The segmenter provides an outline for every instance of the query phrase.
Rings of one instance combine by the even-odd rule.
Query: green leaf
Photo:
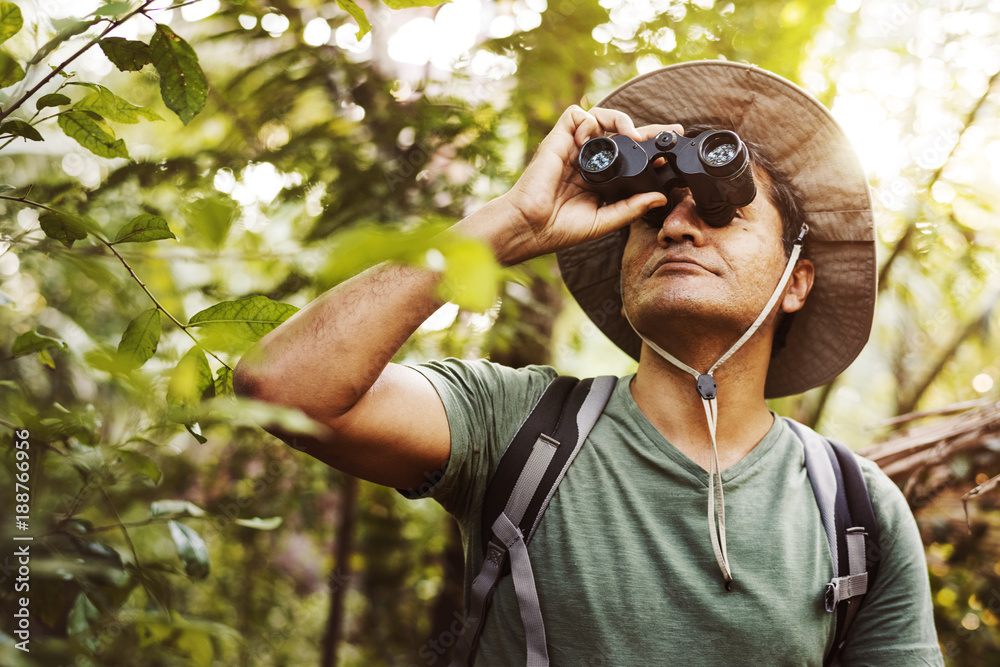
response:
[[[141,649],[149,646],[163,644],[173,635],[175,629],[176,621],[172,620],[168,623],[151,615],[144,618],[141,617],[136,620],[135,625],[139,639],[138,645]]]
[[[101,19],[94,19],[85,21],[64,21],[58,22],[65,25],[55,36],[40,49],[35,54],[28,62],[29,65],[37,64],[43,60],[61,44],[75,36],[84,32]],[[68,74],[52,66],[53,70],[56,70],[66,78]],[[58,23],[53,21],[54,25]]]
[[[439,298],[455,303],[465,309],[481,312],[489,309],[496,302],[500,276],[500,268],[493,254],[488,247],[477,241],[469,239],[457,239],[444,245],[440,250],[444,256],[446,263],[437,291]]]
[[[90,350],[84,353],[83,359],[91,368],[113,374],[125,373],[129,370],[118,355],[116,349],[109,346],[102,346]]]
[[[190,423],[202,400],[206,398],[211,398],[214,393],[214,385],[211,370],[204,353],[199,346],[195,346],[189,350],[179,362],[171,374],[171,378],[167,389],[168,417],[173,421],[181,423]]]
[[[356,37],[359,42],[371,29],[371,25],[366,16],[365,11],[352,0],[337,0],[337,5],[355,19],[359,27]]]
[[[93,16],[116,16],[127,13],[131,9],[131,5],[129,2],[121,1],[111,2],[99,8],[93,12]]]
[[[46,349],[38,351],[38,359],[41,364],[55,370],[55,364],[50,352]]]
[[[58,93],[52,93],[40,97],[36,103],[36,109],[40,110],[44,108],[62,106],[70,103],[71,99],[65,95]]]
[[[184,524],[174,521],[169,521],[168,524],[172,538],[177,548],[178,555],[183,564],[188,575],[195,579],[203,579],[207,577],[210,571],[210,561],[207,546],[198,533]]]
[[[87,235],[87,230],[82,221],[72,216],[56,211],[45,211],[39,217],[40,227],[47,236],[64,244],[67,248],[71,248],[75,241],[84,239]]]
[[[150,48],[147,44],[118,37],[109,37],[99,41],[99,45],[106,56],[120,71],[139,71],[147,64],[152,63],[152,53]]]
[[[149,514],[150,518],[157,518],[169,516],[186,517],[201,517],[206,515],[204,510],[191,502],[184,500],[169,499],[156,501],[151,504]]]
[[[207,443],[207,439],[201,434],[199,424],[196,422],[192,424],[184,424],[185,428],[195,439],[199,444],[203,444]]]
[[[189,236],[204,246],[218,249],[223,244],[239,211],[239,206],[237,202],[226,195],[218,193],[203,197],[196,197],[181,206],[181,213],[191,229]]]
[[[120,229],[112,243],[146,242],[165,239],[177,238],[169,228],[166,220],[159,216],[148,214],[140,214],[134,218]]]
[[[383,0],[383,3],[391,9],[402,9],[416,7],[433,7],[444,4],[448,4],[451,0]]]
[[[126,366],[132,370],[140,368],[154,355],[161,335],[161,320],[159,308],[154,307],[143,312],[131,321],[123,334],[117,350],[118,355]]]
[[[214,650],[211,638],[204,632],[198,630],[180,631],[174,642],[174,649],[187,659],[185,663],[194,667],[209,667],[213,664]]]
[[[116,453],[121,462],[126,468],[147,478],[152,481],[154,486],[159,483],[162,477],[162,473],[156,463],[149,457],[139,452],[133,450],[123,449],[119,449]]]
[[[233,385],[233,371],[225,366],[221,366],[217,372],[215,382],[215,392],[216,396],[235,396]]]
[[[241,526],[259,530],[273,530],[279,527],[283,521],[282,517],[273,517],[265,518],[255,517],[248,519],[235,519],[234,523]]]
[[[12,350],[12,356],[17,357],[51,348],[59,348],[68,349],[68,344],[62,340],[40,334],[33,330],[23,333],[15,339]]]
[[[257,295],[233,301],[222,302],[197,313],[189,319],[189,325],[199,327],[202,341],[210,347],[237,353],[246,349],[298,311],[295,306],[274,301],[264,296]]]
[[[324,425],[311,419],[300,410],[269,403],[247,399],[212,401],[210,417],[215,423],[224,424],[230,428],[234,425],[244,425],[256,427],[265,425],[279,427],[287,433],[306,435],[321,439],[330,437],[330,432]]]
[[[158,23],[150,43],[152,62],[160,77],[161,96],[167,107],[176,113],[186,126],[203,108],[207,100],[208,90],[207,81],[198,61],[197,55],[190,45],[165,25]]]
[[[107,124],[101,116],[90,111],[72,109],[59,115],[58,124],[63,130],[66,135],[74,139],[82,146],[100,157],[111,158],[120,157],[125,158],[129,157],[128,151],[123,141],[116,138],[114,131]]]
[[[90,600],[86,594],[80,593],[77,597],[67,617],[67,634],[71,636],[84,634],[90,632],[100,617],[100,612]]]
[[[5,88],[13,85],[21,81],[25,77],[25,72],[21,65],[8,54],[4,51],[0,50],[0,88]]]
[[[103,117],[109,121],[130,124],[138,123],[140,116],[152,121],[163,120],[156,112],[147,107],[136,106],[119,97],[103,86],[98,86],[96,92],[83,98],[75,104],[74,108],[80,110],[91,111]]]
[[[8,134],[21,137],[35,141],[42,141],[43,137],[34,127],[25,121],[17,120],[11,120],[0,125],[0,135],[4,134]]]
[[[0,43],[4,42],[17,33],[23,26],[23,17],[20,8],[12,2],[0,2]]]

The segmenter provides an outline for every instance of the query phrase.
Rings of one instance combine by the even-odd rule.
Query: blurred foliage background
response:
[[[990,405],[998,402],[1000,301],[1000,128],[996,80],[1000,65],[1000,7],[995,0],[879,0],[716,2],[705,0],[462,0],[431,8],[435,1],[201,0],[188,1],[22,0],[0,3],[0,425],[3,431],[0,662],[6,665],[442,665],[459,619],[462,556],[455,524],[432,501],[408,502],[392,490],[357,482],[276,441],[254,425],[255,408],[232,398],[231,369],[247,346],[320,292],[385,259],[442,265],[465,285],[406,345],[397,360],[486,356],[508,364],[549,363],[568,374],[629,373],[634,364],[602,337],[564,292],[551,257],[500,271],[474,245],[434,245],[432,234],[507,189],[564,107],[591,106],[628,78],[666,64],[707,57],[752,62],[790,78],[823,100],[846,129],[870,174],[876,204],[882,269],[876,329],[861,358],[832,385],[774,403],[774,407],[858,448],[880,443],[911,423],[892,418],[918,410]],[[941,643],[950,666],[1000,663],[1000,514],[996,487],[970,502],[971,530],[966,528],[960,495],[1000,474],[1000,440],[993,434],[901,478],[925,537]],[[18,480],[28,480],[31,545],[31,654],[16,649],[13,551]],[[288,427],[309,428],[293,415],[273,411]],[[13,443],[28,440],[26,460]]]

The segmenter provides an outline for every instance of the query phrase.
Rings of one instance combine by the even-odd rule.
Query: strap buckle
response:
[[[839,581],[835,579],[826,584],[824,594],[824,604],[826,612],[834,612],[840,599],[839,596]]]
[[[798,235],[796,239],[794,240],[793,245],[798,244],[802,244],[806,235],[810,229],[807,223],[803,223]]]

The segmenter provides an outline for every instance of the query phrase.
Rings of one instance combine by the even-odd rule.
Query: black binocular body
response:
[[[689,188],[700,216],[708,225],[717,228],[724,227],[731,222],[737,208],[750,204],[756,196],[756,190],[746,146],[734,132],[723,130],[709,130],[690,137],[667,131],[639,144],[625,135],[592,138],[583,145],[578,160],[580,175],[609,203],[643,192],[661,191],[666,195],[674,188]],[[670,212],[665,206],[648,212],[644,218],[652,222],[660,222]],[[661,166],[653,166],[660,157],[666,160]]]

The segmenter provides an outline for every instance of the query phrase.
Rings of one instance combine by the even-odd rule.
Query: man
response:
[[[865,176],[842,131],[818,102],[780,77],[737,63],[699,62],[665,68],[626,83],[590,112],[572,106],[562,115],[513,189],[454,226],[453,232],[482,240],[506,266],[556,250],[567,286],[599,328],[640,363],[635,375],[619,379],[607,407],[561,483],[531,543],[531,558],[552,665],[719,664],[821,664],[834,639],[835,615],[824,612],[821,593],[832,572],[832,559],[803,462],[803,443],[766,407],[765,398],[801,392],[829,381],[850,364],[868,339],[874,304],[876,270],[871,203]],[[417,267],[379,266],[333,288],[263,339],[237,368],[235,384],[241,394],[298,408],[330,429],[331,437],[311,443],[308,453],[352,475],[436,498],[461,522],[466,547],[467,587],[483,562],[479,523],[484,493],[504,449],[556,371],[542,366],[514,370],[491,363],[448,360],[408,367],[389,363],[398,348],[441,303],[434,297],[439,275]],[[642,193],[606,206],[578,175],[576,157],[587,138],[616,132],[643,141],[665,130],[682,132],[684,124],[703,123],[731,129],[764,154],[752,157],[758,196],[722,228],[705,225],[688,190]],[[869,462],[862,465],[880,528],[881,566],[840,654],[841,664],[910,665],[940,664],[922,547],[914,521],[898,489]],[[476,661],[481,665],[515,665],[525,661],[525,635],[509,576],[500,583],[485,621]],[[710,374],[719,389],[711,401],[695,388]],[[809,259],[797,259],[803,223],[808,225]],[[666,206],[653,224],[642,214]]]

